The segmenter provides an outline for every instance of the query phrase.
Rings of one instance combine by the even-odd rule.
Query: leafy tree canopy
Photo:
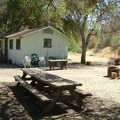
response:
[[[42,26],[50,25],[56,28],[65,33],[71,37],[76,38],[76,42],[80,38],[82,42],[82,50],[81,63],[85,64],[86,60],[86,51],[92,35],[98,35],[102,29],[104,24],[104,26],[105,26],[109,24],[108,31],[110,31],[110,29],[115,31],[119,29],[114,24],[119,25],[120,13],[120,1],[118,0],[0,0],[0,29],[0,33],[4,33],[15,32],[22,29],[29,28],[41,27]]]

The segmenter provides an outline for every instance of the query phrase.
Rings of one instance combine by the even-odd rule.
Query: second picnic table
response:
[[[67,61],[69,60],[65,59],[57,59],[53,60],[48,60],[50,69],[53,67],[54,70],[57,65],[58,63],[59,65],[62,70],[64,66],[67,70]]]
[[[82,105],[82,101],[79,95],[76,91],[76,87],[78,86],[82,86],[82,84],[80,83],[74,82],[74,81],[63,78],[60,77],[52,74],[47,73],[43,71],[33,68],[25,68],[21,69],[23,71],[23,73],[22,77],[19,77],[23,80],[25,80],[30,79],[31,81],[30,86],[32,86],[39,89],[37,90],[40,90],[42,88],[44,88],[45,91],[46,92],[49,94],[52,90],[53,94],[53,95],[50,102],[44,110],[43,113],[47,113],[50,112],[55,105],[57,101],[58,101],[61,96],[63,92],[63,91],[68,90],[69,92],[73,97],[76,101],[79,106],[81,107]],[[18,81],[20,80],[16,77],[14,78]],[[28,75],[31,77],[29,78],[25,77]],[[45,90],[47,88],[49,89]],[[46,97],[45,95],[44,99]],[[42,94],[41,97],[43,96]]]

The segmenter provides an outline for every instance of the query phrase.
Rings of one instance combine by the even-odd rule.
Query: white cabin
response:
[[[31,29],[29,29],[19,32],[5,36],[4,37],[4,38],[0,40],[0,46],[5,60],[6,58],[6,61],[10,61],[13,63],[11,64],[23,65],[23,60],[24,56],[28,55],[31,56],[31,54],[35,54],[34,53],[38,55],[38,57],[41,56],[48,58],[51,56],[58,58],[67,58],[68,52],[68,42],[70,39],[65,35],[54,28],[50,26],[47,26],[47,27]]]

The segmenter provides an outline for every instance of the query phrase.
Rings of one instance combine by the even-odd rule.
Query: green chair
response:
[[[38,62],[39,64],[39,56],[38,58],[37,54],[31,54],[31,65],[35,67],[38,67],[39,66]]]

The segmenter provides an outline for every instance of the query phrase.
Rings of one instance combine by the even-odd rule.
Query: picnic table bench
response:
[[[17,81],[18,81],[18,85],[22,86],[24,88],[29,92],[35,96],[37,98],[39,98],[37,99],[43,102],[49,102],[52,100],[50,99],[42,93],[33,87],[29,84],[21,77],[17,75],[18,76],[14,76],[16,82]]]
[[[62,94],[63,96],[63,91],[68,90],[69,92],[76,101],[79,107],[83,106],[82,105],[82,101],[77,91],[76,92],[76,87],[81,85],[83,84],[79,83],[66,79],[60,77],[55,75],[50,74],[40,70],[33,68],[24,68],[20,70],[24,71],[22,77],[18,76],[14,76],[15,80],[18,81],[18,85],[19,84],[24,88],[31,93],[41,101],[44,101],[49,102],[47,106],[45,108],[43,112],[43,113],[47,113],[51,111],[61,96]],[[25,80],[29,79],[31,79],[31,83],[30,84]],[[41,91],[41,88],[44,88],[44,92]],[[52,91],[53,95],[49,95]],[[30,76],[29,78],[25,77],[29,75]],[[45,89],[46,87],[48,88],[47,90]],[[47,94],[49,96],[46,96],[46,92]]]

